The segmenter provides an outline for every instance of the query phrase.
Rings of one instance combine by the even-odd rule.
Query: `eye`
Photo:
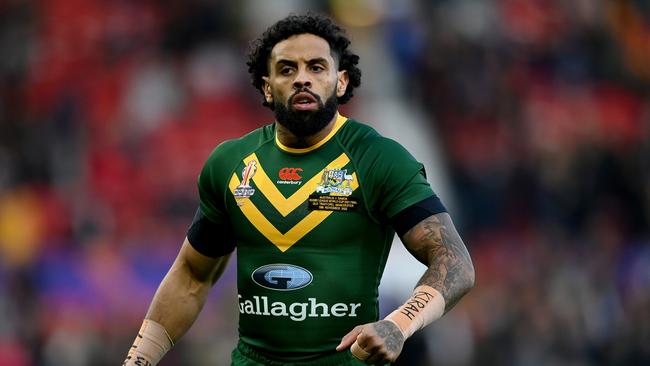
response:
[[[326,70],[320,65],[312,65],[311,67],[310,65],[310,70],[313,72],[317,73]]]
[[[289,75],[293,72],[293,68],[289,67],[282,67],[279,71],[280,74],[285,76]]]

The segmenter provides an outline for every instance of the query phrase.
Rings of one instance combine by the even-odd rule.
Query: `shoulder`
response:
[[[340,142],[345,145],[355,146],[361,144],[366,144],[377,138],[381,138],[381,135],[376,130],[369,126],[356,120],[348,118],[345,124],[337,136]]]
[[[266,125],[251,132],[239,138],[224,141],[215,148],[207,158],[199,175],[199,184],[209,183],[210,184],[224,184],[229,180],[232,173],[246,156],[247,156],[269,141],[272,141],[274,134],[273,125]]]
[[[347,123],[342,130],[339,139],[344,148],[354,156],[357,157],[371,158],[390,157],[390,160],[413,159],[410,153],[398,142],[390,138],[383,136],[373,128],[367,125],[352,119],[348,119]]]
[[[215,164],[224,165],[224,162],[231,161],[235,165],[246,156],[257,149],[261,146],[274,138],[274,128],[272,124],[269,124],[254,130],[244,136],[234,139],[227,140],[219,144],[210,154],[206,162],[206,166]]]

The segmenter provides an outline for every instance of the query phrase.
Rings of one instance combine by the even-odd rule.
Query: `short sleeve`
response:
[[[213,151],[206,161],[198,177],[198,189],[200,204],[200,208],[203,214],[209,219],[214,222],[218,222],[227,220],[224,197],[225,187],[225,178],[227,174],[223,172],[223,164],[224,160],[222,144]]]
[[[368,175],[370,182],[370,198],[374,205],[374,209],[380,213],[382,217],[389,218],[406,208],[435,194],[426,178],[424,166],[419,162],[403,147],[393,140],[381,137],[373,146],[371,155],[372,161]]]
[[[394,187],[395,195],[389,200],[385,200],[382,211],[385,212],[387,217],[392,217],[399,212],[408,207],[426,198],[433,196],[434,194],[425,176],[424,167],[408,180],[405,180],[403,185]]]
[[[198,179],[198,188],[201,212],[209,219],[215,222],[222,221],[223,219],[225,209],[222,198],[220,198],[220,194],[215,189],[210,172],[209,167],[204,167]]]
[[[198,177],[199,209],[188,231],[188,239],[193,247],[202,254],[213,257],[231,252],[235,245],[234,231],[226,210],[224,196],[226,172],[227,168],[223,166],[223,152],[220,145],[212,153],[204,165]]]

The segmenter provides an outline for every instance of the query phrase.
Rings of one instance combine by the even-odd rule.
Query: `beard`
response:
[[[274,110],[276,121],[297,137],[306,137],[314,135],[323,129],[333,118],[337,111],[338,105],[337,98],[334,91],[324,104],[319,96],[307,90],[299,90],[290,97],[286,105],[274,98]],[[318,105],[317,109],[313,111],[294,109],[291,102],[294,96],[300,92],[307,92],[313,96],[316,100]]]

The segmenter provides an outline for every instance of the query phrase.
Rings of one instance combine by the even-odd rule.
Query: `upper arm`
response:
[[[364,180],[365,193],[371,212],[380,214],[379,219],[388,219],[416,203],[434,195],[434,193],[426,179],[423,165],[419,162],[402,146],[393,140],[381,137],[364,140],[363,158],[364,164],[360,166],[360,179]]]
[[[188,273],[196,280],[200,282],[208,282],[213,285],[221,275],[225,269],[229,260],[230,254],[217,257],[208,257],[195,250],[186,237],[174,264],[174,266],[181,266],[190,272]]]
[[[429,267],[418,283],[418,285],[428,285],[440,291],[445,299],[448,311],[474,284],[475,278],[475,271],[469,254],[448,213],[444,212],[429,216],[408,231],[401,238],[405,246],[411,254],[421,262]]]
[[[412,255],[421,262],[426,265],[430,265],[432,259],[444,255],[449,255],[458,256],[471,263],[471,260],[468,252],[454,225],[450,216],[447,212],[440,212],[424,219],[414,226],[403,235],[401,239],[405,246]]]

